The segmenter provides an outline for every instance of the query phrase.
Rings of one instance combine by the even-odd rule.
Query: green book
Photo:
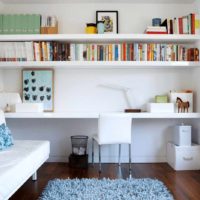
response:
[[[7,15],[7,23],[8,33],[6,34],[11,34],[11,18],[12,16],[11,15]]]
[[[35,15],[33,14],[29,16],[29,33],[32,34],[34,33],[34,29],[35,19]]]
[[[15,16],[15,22],[16,20],[15,29],[15,34],[20,34],[21,29],[20,28],[20,15],[18,14],[16,15]]]
[[[21,14],[19,16],[19,34],[24,34],[24,20],[23,16],[25,15]]]
[[[15,31],[15,16],[14,15],[10,15],[10,24],[9,31],[10,29],[10,34],[15,34],[14,29]]]
[[[36,14],[35,16],[34,14],[34,28],[33,33],[36,34],[40,34],[41,20],[41,16]]]
[[[27,34],[31,34],[32,32],[32,24],[31,19],[32,15],[28,14],[27,13],[26,18],[27,30]]]
[[[8,34],[8,15],[3,15],[3,34]]]
[[[26,34],[27,29],[26,31],[27,28],[26,27],[26,19],[24,14],[21,14],[21,28],[22,34]]]
[[[0,18],[0,34],[3,34],[3,15],[1,13]]]

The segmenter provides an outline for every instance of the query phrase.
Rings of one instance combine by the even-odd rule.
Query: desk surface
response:
[[[52,112],[49,113],[5,113],[5,116],[7,119],[12,118],[10,119],[21,118],[36,118],[34,119],[41,118],[39,119],[43,118],[62,119],[68,118],[75,119],[97,119],[99,115],[99,113],[97,112]],[[190,119],[199,119],[200,117],[200,113],[154,113],[143,112],[139,113],[129,113],[132,117],[134,119],[157,119],[161,118],[176,119],[183,119],[181,118]]]

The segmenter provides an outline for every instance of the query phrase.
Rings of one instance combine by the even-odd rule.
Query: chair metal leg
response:
[[[37,180],[37,170],[32,176],[32,180],[35,181]]]
[[[94,138],[92,138],[92,164],[94,168]]]
[[[131,144],[129,144],[129,178],[132,178],[132,174],[131,161]]]
[[[119,167],[121,164],[121,144],[119,144],[119,149],[118,162]]]
[[[99,145],[99,173],[101,173],[101,145]]]

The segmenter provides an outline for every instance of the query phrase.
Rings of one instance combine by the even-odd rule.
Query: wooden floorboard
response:
[[[30,179],[9,199],[14,200],[36,200],[40,196],[48,181],[52,179],[59,178],[63,179],[70,178],[100,178],[107,177],[105,178],[115,179],[120,177],[120,171],[117,164],[102,164],[102,172],[99,176],[98,169],[98,165],[93,166],[89,165],[88,169],[75,169],[69,168],[68,164],[64,163],[45,163],[38,171],[38,181],[33,181]],[[200,170],[194,171],[174,171],[168,164],[164,163],[160,163],[158,164],[132,164],[132,172],[133,178],[155,178],[163,182],[167,187],[173,195],[176,200],[200,200]],[[128,178],[128,164],[122,164],[121,173],[124,178]]]

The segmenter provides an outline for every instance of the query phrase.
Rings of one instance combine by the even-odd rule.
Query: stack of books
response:
[[[40,29],[41,23],[40,25],[41,17],[41,16],[37,14],[11,14],[13,15],[7,14],[1,14],[0,17],[0,34],[40,34]]]
[[[133,43],[103,44],[78,44],[62,42],[52,41],[36,41],[32,42],[0,42],[0,61],[61,61],[199,61],[199,48],[188,48],[187,46],[178,44],[172,44],[142,43]]]
[[[164,27],[158,26],[148,26],[146,30],[145,29],[145,33],[150,34],[168,34],[167,29],[167,28],[163,26]]]

